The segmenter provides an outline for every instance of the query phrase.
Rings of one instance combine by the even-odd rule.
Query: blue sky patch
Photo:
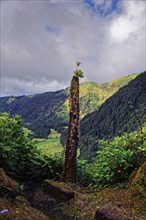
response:
[[[50,25],[46,26],[46,32],[49,33],[58,33],[60,30],[60,28],[53,26],[48,26]]]
[[[120,8],[118,6],[119,0],[113,0],[110,2],[112,3],[108,5],[108,1],[110,0],[102,0],[99,2],[94,1],[96,0],[85,0],[84,2],[87,8],[91,9],[92,10],[96,13],[100,15],[102,17],[104,17],[116,11],[118,13],[120,12]]]

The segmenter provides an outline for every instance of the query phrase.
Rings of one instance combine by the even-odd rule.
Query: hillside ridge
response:
[[[0,111],[5,112],[9,112],[11,116],[17,114],[21,116],[26,126],[27,127],[35,132],[36,136],[43,137],[41,136],[47,137],[50,128],[60,127],[68,125],[69,117],[69,86],[68,88],[54,92],[47,92],[39,94],[31,95],[1,97],[0,100],[1,104],[0,107]],[[108,98],[118,91],[121,87],[125,85],[130,81],[134,79],[138,74],[133,74],[128,76],[122,77],[105,84],[101,84],[94,82],[85,82],[80,85],[80,115],[81,119],[86,115],[98,109],[105,101]]]

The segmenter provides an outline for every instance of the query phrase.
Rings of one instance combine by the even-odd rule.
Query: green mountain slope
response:
[[[5,112],[9,112],[11,116],[17,114],[22,117],[26,126],[31,129],[35,132],[37,137],[46,137],[49,133],[51,128],[57,128],[69,125],[68,124],[69,116],[68,111],[69,111],[68,107],[69,99],[69,87],[67,89],[55,92],[48,92],[46,93],[27,96],[21,96],[15,97],[13,96],[0,98],[0,111]],[[138,74],[133,74],[128,76],[117,79],[109,83],[104,84],[100,84],[92,82],[85,82],[80,85],[80,113],[81,118],[90,113],[98,109],[101,104],[105,102],[105,100],[111,96],[130,81],[134,79]]]
[[[80,150],[80,154],[82,158],[91,159],[95,154],[98,149],[98,139],[111,139],[115,136],[119,135],[123,132],[130,132],[136,130],[139,126],[139,120],[141,124],[146,121],[146,71],[138,76],[127,85],[123,87],[111,97],[105,101],[105,102],[98,110],[91,113],[84,117],[81,123],[81,129]],[[138,121],[137,119],[138,116]]]
[[[64,103],[68,96],[62,91],[58,91],[56,92],[51,92],[30,96],[10,97],[4,97],[0,99],[1,103],[0,111],[5,112],[9,112],[11,116],[12,115],[18,114],[19,115],[23,118],[25,124],[28,128],[33,130],[36,134],[37,137],[46,137],[50,132],[50,128],[51,128],[57,123],[63,123],[56,117],[56,113],[60,107]]]
[[[126,85],[138,75],[139,74],[132,74],[127,76],[119,78],[108,83],[103,84],[99,84],[94,82],[86,82],[81,84],[80,87],[80,117],[82,118],[86,115],[98,109],[105,101],[105,100],[111,96],[116,92],[122,87],[125,85]],[[69,98],[68,98],[61,107],[58,113],[57,114],[58,117],[65,118],[67,122],[68,120],[69,102]],[[67,90],[63,90],[68,94],[69,94],[69,88],[65,89]]]

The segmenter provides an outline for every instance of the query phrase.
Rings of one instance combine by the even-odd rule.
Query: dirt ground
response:
[[[126,210],[128,217],[139,220],[146,220],[146,213],[145,206],[146,202],[145,198],[141,195],[133,192],[131,188],[124,189],[114,188],[113,187],[101,190],[102,191],[97,192],[85,189],[78,187],[73,187],[75,194],[75,198],[67,202],[59,202],[55,199],[50,197],[47,193],[43,191],[41,187],[36,187],[20,195],[13,198],[9,196],[4,196],[0,198],[0,213],[7,209],[7,212],[0,214],[0,219],[7,220],[91,220],[95,219],[95,214],[97,209],[107,204],[113,213],[115,212],[114,206]]]

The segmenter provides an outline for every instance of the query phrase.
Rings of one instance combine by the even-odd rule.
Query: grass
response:
[[[38,149],[43,152],[43,153],[47,155],[57,153],[62,153],[64,149],[61,144],[60,141],[60,136],[61,134],[57,132],[53,129],[51,129],[51,133],[49,134],[48,139],[40,138],[34,138],[33,140],[36,144]],[[77,151],[77,155],[79,158],[80,153],[80,149],[78,149]]]
[[[44,138],[33,138],[33,142],[37,143],[42,142],[47,140]]]
[[[50,154],[62,152],[63,148],[61,144],[60,145],[60,140],[59,138],[55,138],[53,139],[48,139],[44,141],[40,142],[37,143],[37,145],[38,149],[42,151],[42,152],[46,154]]]
[[[62,133],[59,133],[53,129],[51,129],[51,132],[48,137],[49,139],[53,138],[54,139],[60,138],[61,134]]]
[[[32,141],[35,141],[36,142],[37,148],[45,154],[47,155],[57,153],[61,153],[63,150],[63,148],[60,142],[60,136],[61,134],[57,132],[53,129],[51,129],[51,133],[49,134],[48,139],[44,139],[36,138]]]
[[[62,153],[64,149],[61,144],[60,141],[60,136],[61,134],[57,132],[53,129],[51,129],[51,133],[49,134],[48,139],[39,138],[35,138],[32,140],[36,143],[38,150],[39,150],[45,154],[46,155],[48,155],[56,153]],[[78,157],[80,154],[80,149],[78,149],[77,154]]]

